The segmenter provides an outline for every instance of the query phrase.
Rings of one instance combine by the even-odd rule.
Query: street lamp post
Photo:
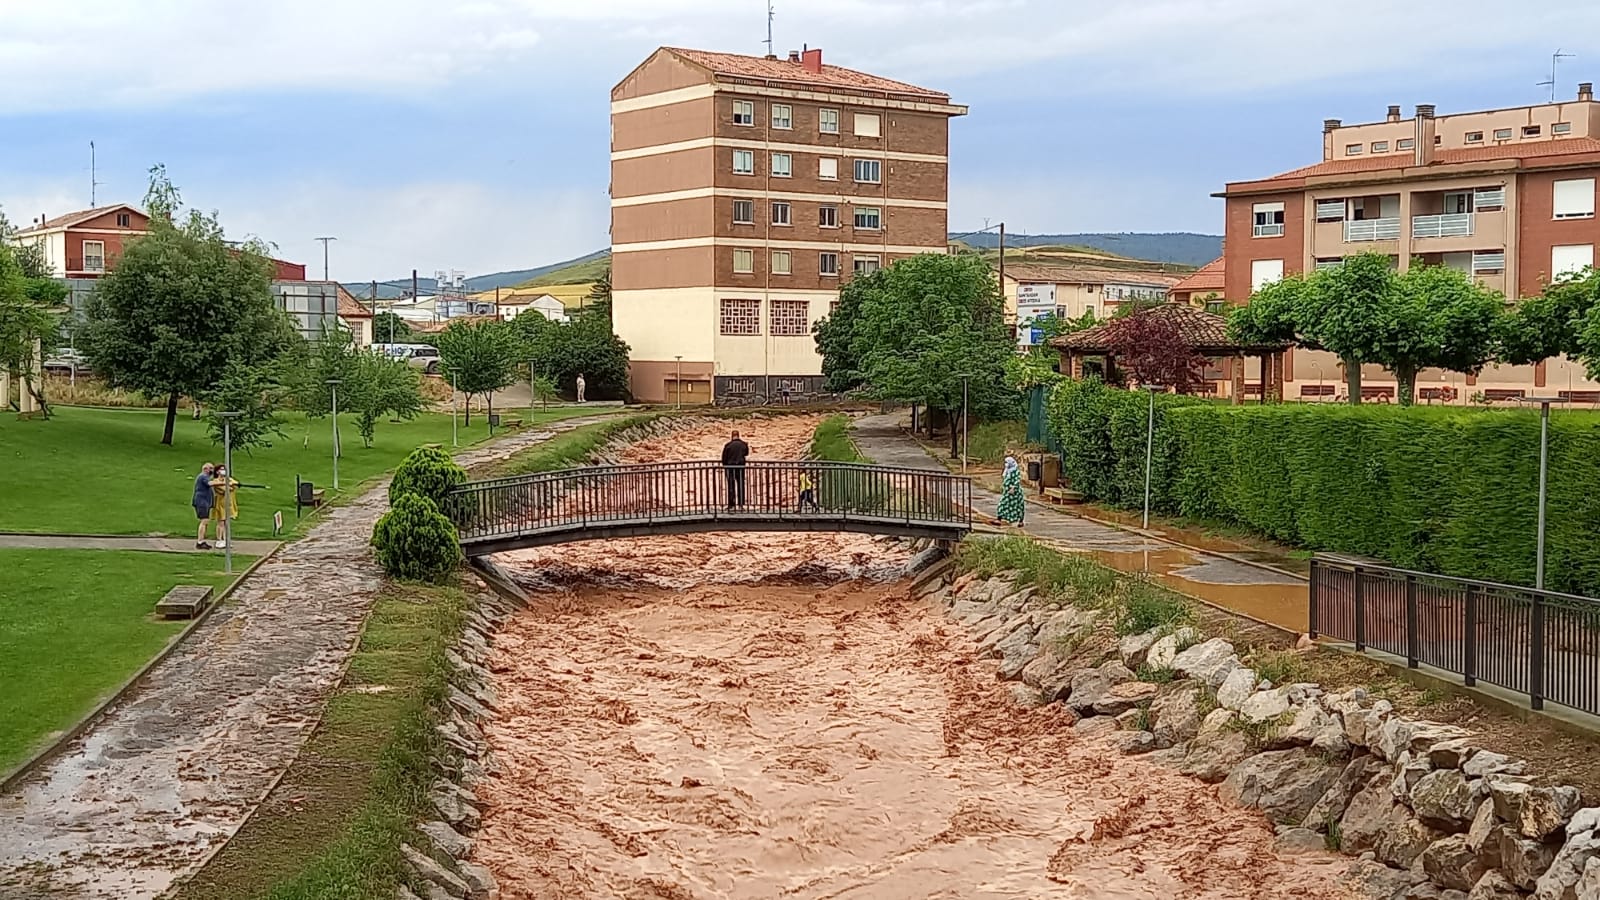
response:
[[[231,461],[231,422],[243,414],[240,412],[218,412],[217,416],[222,419],[224,431],[224,469],[222,507],[222,526],[225,563],[225,573],[232,574],[232,554],[234,542],[231,533],[230,501],[232,500],[232,482],[236,480]]]
[[[1156,393],[1160,388],[1154,385],[1144,385],[1145,389],[1149,391],[1149,405],[1147,429],[1146,467],[1144,489],[1143,520],[1143,529],[1148,530],[1149,526],[1151,485],[1151,479],[1153,463],[1153,440],[1154,398]]]
[[[963,386],[962,397],[962,435],[961,450],[963,475],[967,474],[968,462],[968,403],[969,395],[968,391],[969,379],[973,376],[969,373],[962,373],[958,376],[962,381]]]
[[[536,396],[536,377],[535,372],[536,360],[530,360],[529,366],[530,376],[530,405],[529,424],[531,425],[533,420],[535,408]]]
[[[329,378],[326,382],[331,391],[331,409],[333,424],[332,477],[332,487],[336,492],[339,488],[338,464],[340,453],[340,442],[338,416],[337,389],[342,382],[340,378]]]
[[[458,447],[458,435],[457,394],[455,383],[454,373],[452,372],[449,377],[449,382],[452,388],[452,447]]]
[[[675,409],[681,410],[681,394],[682,390],[681,365],[682,355],[675,355],[676,366],[675,375]]]
[[[1537,512],[1535,588],[1540,590],[1544,588],[1546,514],[1548,457],[1548,427],[1550,408],[1552,404],[1569,402],[1567,398],[1555,397],[1527,397],[1522,400],[1526,403],[1537,403],[1540,407],[1540,458]]]

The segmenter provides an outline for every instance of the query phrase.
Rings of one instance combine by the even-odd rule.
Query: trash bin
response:
[[[1027,480],[1036,483],[1040,481],[1042,472],[1042,465],[1040,460],[1036,459],[1031,459],[1027,461]]]

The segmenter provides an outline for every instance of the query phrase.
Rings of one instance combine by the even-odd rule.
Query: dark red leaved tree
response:
[[[1141,385],[1160,385],[1181,393],[1193,393],[1203,382],[1207,361],[1186,338],[1178,322],[1151,309],[1108,322],[1109,350],[1114,356],[1116,366],[1126,378]]]

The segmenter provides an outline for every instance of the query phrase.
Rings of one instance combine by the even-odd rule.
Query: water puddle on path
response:
[[[1299,633],[1309,629],[1308,590],[1306,582],[1230,559],[1199,554],[1180,548],[1135,551],[1092,551],[1089,556],[1121,572],[1149,574],[1152,579],[1172,589],[1246,616]]]
[[[507,623],[494,642],[491,663],[500,700],[498,717],[484,727],[495,758],[492,775],[475,788],[485,806],[475,855],[499,877],[503,897],[662,900],[773,898],[1206,898],[1328,899],[1347,896],[1332,887],[1347,862],[1319,853],[1280,857],[1264,817],[1223,804],[1216,789],[1074,734],[1063,708],[1017,709],[968,634],[928,602],[912,599],[896,574],[909,554],[899,545],[847,535],[716,534],[587,543],[508,554],[499,561],[535,591],[534,604]],[[798,457],[815,422],[747,424],[758,458]],[[723,433],[686,433],[630,450],[626,460],[712,458]]]

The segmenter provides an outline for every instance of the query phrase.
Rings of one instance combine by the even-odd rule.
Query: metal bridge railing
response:
[[[1481,681],[1528,695],[1533,709],[1542,709],[1546,700],[1592,714],[1600,714],[1600,600],[1548,591],[1363,564],[1319,556],[1312,560],[1310,591],[1310,630],[1313,637],[1321,635],[1352,642],[1358,651],[1372,648],[1405,658],[1412,668],[1425,664],[1463,676],[1466,686]]]
[[[600,465],[539,474],[469,482],[451,491],[443,504],[463,543],[609,524],[641,524],[698,521],[772,520],[877,522],[913,526],[971,529],[971,484],[968,478],[935,471],[847,463],[754,461],[731,469],[713,460],[637,465]],[[801,503],[800,478],[804,472],[813,482],[815,506]]]

